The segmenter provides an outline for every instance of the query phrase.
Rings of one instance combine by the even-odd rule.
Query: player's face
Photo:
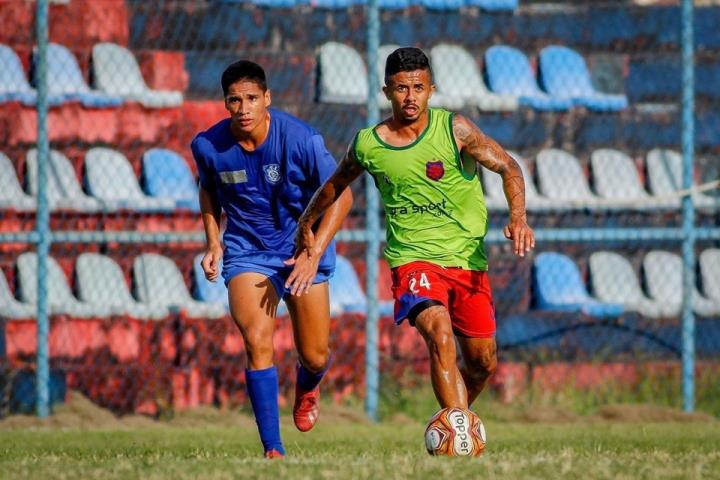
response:
[[[265,122],[267,113],[267,108],[271,103],[271,99],[269,90],[264,91],[259,84],[253,81],[241,80],[230,85],[225,98],[225,107],[231,115],[232,121],[238,131],[242,132],[251,133],[259,126]]]
[[[399,72],[387,78],[388,84],[383,89],[386,96],[391,102],[394,117],[405,122],[412,122],[418,119],[427,109],[428,101],[435,89],[431,81],[430,70],[415,70],[407,72]]]

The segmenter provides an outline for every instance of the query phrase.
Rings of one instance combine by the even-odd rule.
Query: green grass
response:
[[[64,430],[43,427],[20,430],[0,431],[0,478],[121,479],[249,478],[335,479],[478,478],[488,479],[571,478],[653,479],[658,478],[720,478],[720,429],[717,421],[684,423],[618,423],[595,420],[557,424],[535,424],[512,422],[486,421],[489,439],[486,455],[477,459],[430,458],[425,452],[422,441],[423,423],[414,421],[371,425],[333,418],[322,422],[309,434],[301,434],[284,422],[283,432],[289,455],[283,461],[266,461],[260,457],[260,448],[253,425],[248,422],[235,426],[180,427],[162,423],[118,429]]]

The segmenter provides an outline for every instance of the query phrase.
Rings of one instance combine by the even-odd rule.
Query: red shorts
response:
[[[453,330],[458,334],[473,338],[489,338],[494,336],[496,331],[495,310],[487,272],[467,270],[456,267],[444,267],[427,262],[415,261],[392,269],[395,322],[399,324],[410,315],[416,315],[420,312],[413,312],[414,307],[422,308],[421,304],[434,301],[442,304],[448,309],[452,322]]]

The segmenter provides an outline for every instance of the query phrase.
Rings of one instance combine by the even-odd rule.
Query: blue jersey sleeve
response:
[[[191,144],[192,153],[197,167],[200,185],[207,191],[213,191],[215,186],[214,178],[208,166],[203,146],[204,141],[201,137],[196,137]]]
[[[305,169],[308,175],[308,179],[316,183],[317,187],[321,186],[332,174],[335,170],[337,165],[335,160],[332,155],[328,152],[321,135],[316,134],[309,137],[305,149]]]

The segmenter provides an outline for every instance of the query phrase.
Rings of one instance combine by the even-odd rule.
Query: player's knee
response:
[[[302,363],[305,368],[313,372],[321,372],[327,368],[330,356],[327,348],[323,349],[317,349],[311,352],[305,351],[300,354]]]
[[[486,351],[466,361],[468,371],[473,377],[486,378],[494,374],[497,369],[497,357],[494,352]]]
[[[248,357],[251,362],[265,360],[268,358],[272,358],[273,352],[272,335],[261,331],[256,331],[252,332],[247,332],[244,338],[245,346]]]

